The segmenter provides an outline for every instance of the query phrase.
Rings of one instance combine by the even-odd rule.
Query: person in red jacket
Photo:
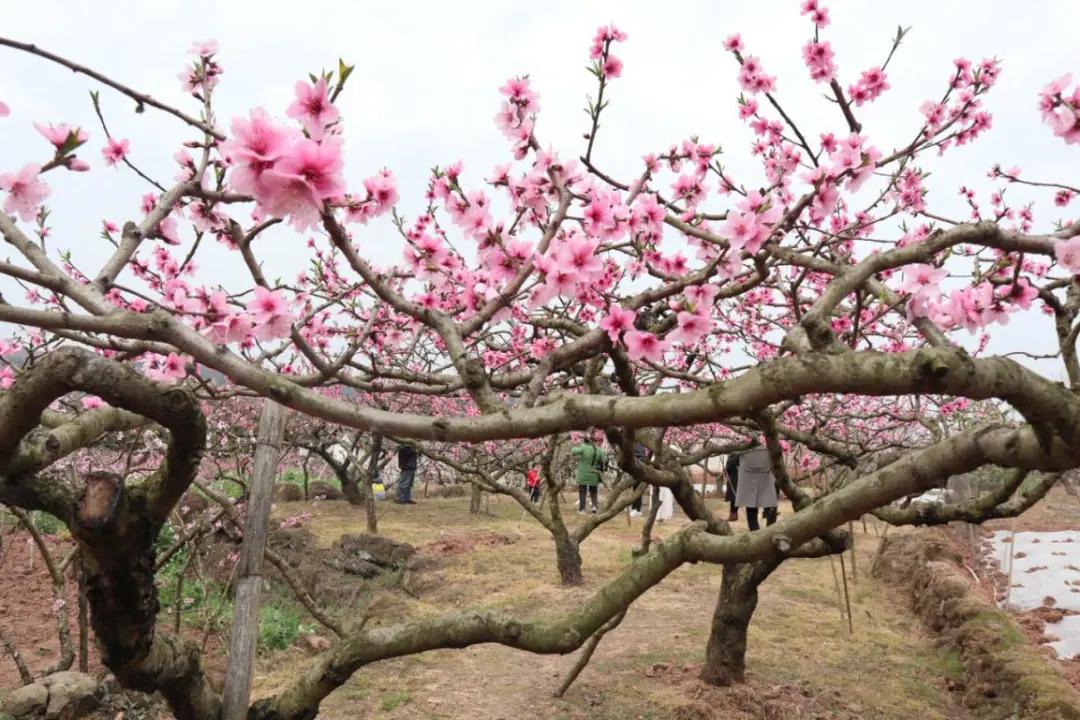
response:
[[[540,499],[540,488],[541,484],[540,479],[540,471],[536,468],[530,468],[526,475],[526,484],[530,492],[530,502],[537,503]]]

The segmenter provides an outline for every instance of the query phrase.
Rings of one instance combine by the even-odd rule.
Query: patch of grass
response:
[[[965,668],[958,651],[954,650],[949,650],[942,656],[941,661],[943,673],[948,677],[953,678],[959,678],[963,676],[965,672]]]
[[[413,698],[409,692],[395,691],[384,696],[381,702],[381,709],[385,712],[390,712],[403,705],[411,702]]]
[[[260,608],[258,628],[258,644],[261,649],[272,650],[283,650],[293,645],[298,635],[306,628],[302,625],[300,612],[292,605],[282,601],[274,601]]]
[[[44,511],[34,511],[30,513],[31,521],[42,535],[53,536],[67,531],[66,525],[60,520],[51,514]]]

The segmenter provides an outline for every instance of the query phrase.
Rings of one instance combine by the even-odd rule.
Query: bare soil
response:
[[[589,666],[561,701],[551,696],[575,658],[531,655],[499,646],[483,646],[390,660],[362,669],[325,701],[319,717],[328,720],[380,719],[499,720],[549,718],[560,720],[675,720],[872,719],[964,720],[973,717],[950,690],[951,664],[895,589],[868,576],[883,527],[872,519],[856,525],[856,563],[846,562],[855,633],[849,633],[836,580],[840,562],[832,559],[790,561],[765,583],[750,634],[747,683],[733,688],[715,689],[697,680],[720,582],[720,568],[704,565],[681,568],[634,604],[623,623],[603,639]],[[429,560],[407,592],[391,588],[379,591],[369,610],[376,625],[472,607],[500,607],[530,618],[552,618],[575,607],[626,566],[640,537],[641,519],[616,518],[583,543],[585,585],[577,588],[560,587],[551,538],[509,498],[491,498],[489,514],[469,515],[467,498],[426,498],[413,507],[379,503],[380,533],[415,546],[419,557]],[[0,561],[0,628],[17,644],[35,673],[55,662],[58,655],[50,582],[39,557],[31,567],[24,535],[4,535],[5,552]],[[326,551],[344,534],[364,532],[364,514],[345,502],[280,503],[274,508],[277,518],[312,512],[303,529],[311,534],[310,553]],[[299,648],[262,655],[257,671],[255,696],[272,695],[312,660]],[[1080,526],[1080,503],[1073,498],[1062,506],[1052,493],[1055,508],[1032,519],[1039,526]],[[18,677],[9,658],[0,657],[0,693],[18,685]],[[653,531],[658,541],[685,525],[679,514]],[[220,651],[205,660],[212,676],[221,672]],[[68,608],[75,628],[75,582],[70,582]],[[346,605],[337,610],[344,617],[360,609]],[[53,540],[59,558],[69,545]],[[1065,670],[1080,678],[1080,662]],[[212,638],[212,647],[223,647],[221,638]],[[94,654],[91,670],[101,670]],[[328,592],[336,601],[346,593]]]

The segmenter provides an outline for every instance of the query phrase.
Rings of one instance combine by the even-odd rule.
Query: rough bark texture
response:
[[[745,674],[745,658],[747,646],[747,631],[758,602],[758,587],[780,563],[759,562],[724,566],[722,585],[714,615],[706,653],[706,660],[701,673],[701,679],[710,685],[724,686],[743,681]]]
[[[582,567],[582,560],[578,544],[575,539],[565,532],[565,526],[562,526],[563,533],[554,533],[556,546],[557,564],[561,582],[565,586],[574,586],[579,585],[583,582]]]

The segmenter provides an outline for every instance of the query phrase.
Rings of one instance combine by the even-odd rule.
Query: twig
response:
[[[188,124],[212,136],[218,140],[224,140],[225,136],[205,123],[188,115],[177,109],[163,103],[144,93],[139,92],[117,82],[91,69],[42,49],[31,43],[25,43],[6,38],[0,36],[0,45],[6,46],[36,55],[66,67],[76,73],[80,73],[98,81],[131,98],[137,102],[136,112],[141,112],[143,106],[147,105],[173,115]]]
[[[588,664],[599,643],[606,634],[617,627],[626,615],[625,609],[609,620],[590,637],[574,665],[553,696],[557,698],[561,698]]]
[[[0,645],[12,658],[18,670],[23,685],[29,685],[33,683],[34,679],[17,648],[11,642],[0,629]]]

